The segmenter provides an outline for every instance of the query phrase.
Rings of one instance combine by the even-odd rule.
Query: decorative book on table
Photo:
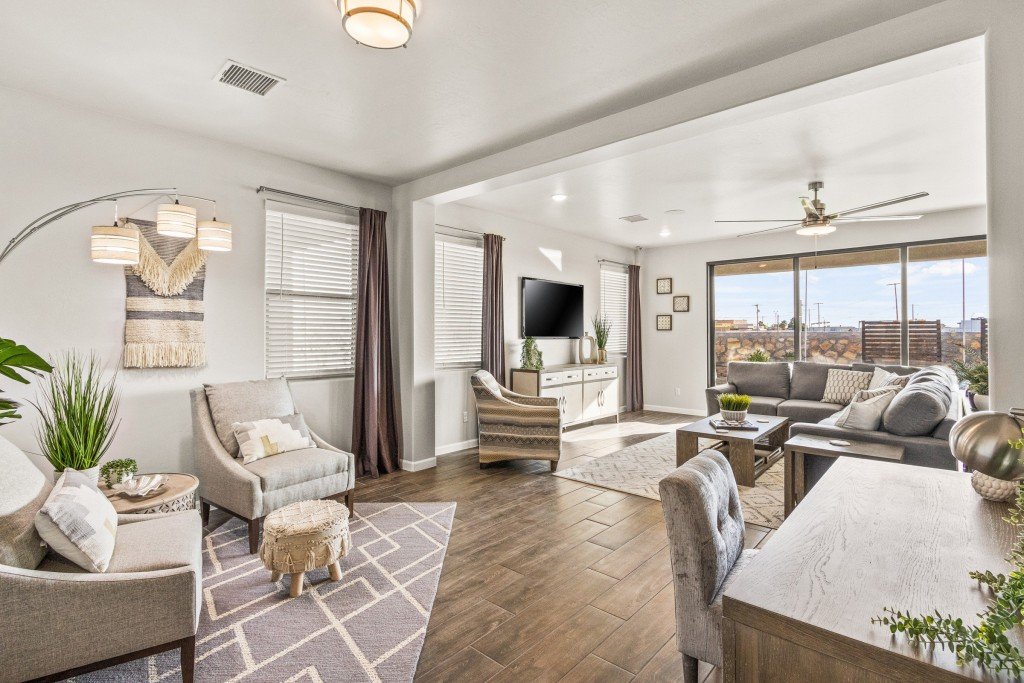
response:
[[[709,421],[710,426],[715,429],[739,430],[744,431],[758,431],[760,427],[748,420],[740,421],[733,421],[722,419],[718,419]]]

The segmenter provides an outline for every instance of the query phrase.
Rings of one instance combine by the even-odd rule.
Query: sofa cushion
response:
[[[751,396],[770,397],[785,399],[789,398],[790,386],[790,377],[788,363],[764,363],[731,361],[728,365],[728,382],[737,387],[737,392]]]
[[[904,389],[898,393],[885,411],[882,423],[885,431],[902,436],[922,436],[931,434],[942,422],[950,411],[953,400],[954,383],[950,375],[939,367],[933,366],[919,371],[912,376]]]
[[[751,396],[751,403],[749,407],[748,412],[752,414],[765,415],[777,415],[777,408],[785,399],[763,396]]]
[[[822,401],[832,403],[838,403],[844,405],[849,404],[858,391],[868,389],[872,378],[872,373],[845,369],[834,369],[829,369]]]
[[[849,366],[837,364],[819,363],[808,361],[795,361],[793,365],[790,394],[789,398],[811,401],[821,401],[823,396],[829,369],[849,369]]]
[[[843,406],[836,404],[817,401],[797,399],[789,399],[779,404],[776,415],[789,418],[793,422],[804,422],[817,423],[841,410]]]
[[[46,548],[34,525],[35,515],[44,504],[52,489],[50,481],[31,461],[26,454],[13,444],[0,436],[0,564],[23,569],[36,569],[46,553]]]
[[[250,421],[293,414],[295,412],[292,398],[286,380],[282,378],[275,379],[248,381],[208,385],[204,385],[210,409],[211,416],[220,442],[232,457],[238,457],[239,447],[232,427],[233,423]]]
[[[279,454],[271,457],[261,459],[244,466],[248,470],[260,477],[262,491],[272,491],[346,472],[349,464],[349,457],[347,453],[317,448],[309,448]]]

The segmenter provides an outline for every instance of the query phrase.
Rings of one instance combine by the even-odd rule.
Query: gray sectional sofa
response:
[[[718,396],[723,393],[741,393],[751,396],[750,413],[790,417],[790,435],[805,434],[877,443],[894,443],[906,447],[905,463],[944,469],[957,469],[948,442],[949,431],[963,413],[955,376],[946,368],[939,366],[924,368],[856,363],[850,365],[828,364],[800,361],[792,363],[729,362],[727,382],[707,389],[706,395],[708,414],[719,413]],[[879,431],[861,431],[835,426],[833,416],[845,406],[822,401],[829,368],[872,372],[877,367],[901,375],[912,375],[906,388],[900,391],[883,417],[883,424]]]

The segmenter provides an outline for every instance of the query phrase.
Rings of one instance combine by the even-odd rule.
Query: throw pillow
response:
[[[879,389],[869,390],[861,390],[853,398],[849,406],[842,411],[835,422],[836,426],[865,431],[877,431],[882,421],[883,414],[897,393],[897,389],[893,387],[884,387]]]
[[[285,452],[314,447],[308,428],[301,413],[287,416],[237,423],[232,425],[234,435],[239,445],[239,455],[245,465],[262,458]]]
[[[61,476],[44,505],[35,516],[36,530],[52,550],[85,570],[92,572],[105,572],[108,566],[114,550],[117,526],[117,514],[111,503],[87,476],[75,470],[66,470]]]
[[[894,387],[898,389],[906,388],[912,375],[897,375],[893,373],[891,377],[887,378],[882,387]]]
[[[875,389],[886,385],[891,379],[899,377],[896,374],[885,370],[881,368],[876,367],[873,372],[873,374],[868,389]]]
[[[857,392],[868,389],[874,373],[849,370],[829,369],[827,377],[822,402],[846,405],[850,403]]]

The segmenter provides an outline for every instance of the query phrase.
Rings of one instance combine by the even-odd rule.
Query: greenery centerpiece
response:
[[[746,360],[751,362],[766,363],[771,361],[771,356],[764,348],[758,347],[748,356]]]
[[[40,413],[41,420],[37,430],[37,439],[43,454],[54,468],[57,476],[68,468],[88,472],[98,480],[98,463],[109,447],[118,425],[117,417],[119,398],[116,373],[108,379],[103,380],[103,368],[95,355],[84,358],[73,351],[58,358],[39,403],[32,403]]]
[[[108,487],[112,487],[117,484],[131,480],[138,470],[137,462],[133,459],[117,459],[106,462],[100,469],[100,474]]]
[[[24,346],[10,339],[0,338],[0,375],[26,385],[31,380],[25,375],[40,375],[51,371],[52,367],[42,358]],[[20,419],[21,415],[17,412],[19,405],[15,400],[0,397],[0,426]]]
[[[543,370],[544,366],[542,353],[537,346],[536,341],[533,337],[525,337],[520,356],[520,366],[524,369]]]
[[[989,390],[988,381],[989,370],[987,362],[981,361],[970,363],[954,359],[950,364],[959,381],[967,385],[969,402],[975,410],[987,410],[989,406],[988,399]]]
[[[721,394],[718,398],[721,410],[722,417],[728,421],[742,422],[746,419],[747,413],[751,400],[749,396],[740,394],[727,393]]]
[[[599,362],[606,362],[607,358],[607,354],[606,347],[610,331],[612,328],[612,324],[610,320],[597,312],[592,319],[595,340],[598,348],[598,358]]]
[[[950,650],[956,656],[958,665],[962,666],[975,662],[991,670],[1009,672],[1018,677],[1024,670],[1024,654],[1008,640],[1006,632],[1024,625],[1024,486],[1018,485],[1016,501],[1005,521],[1014,526],[1016,531],[1016,543],[1008,561],[1014,566],[1009,575],[995,574],[988,570],[970,572],[969,576],[989,589],[992,597],[988,607],[977,615],[982,621],[976,626],[968,625],[963,618],[939,613],[915,615],[889,607],[883,608],[883,614],[872,619],[872,623],[887,626],[892,634],[905,634],[913,643],[924,643]]]

